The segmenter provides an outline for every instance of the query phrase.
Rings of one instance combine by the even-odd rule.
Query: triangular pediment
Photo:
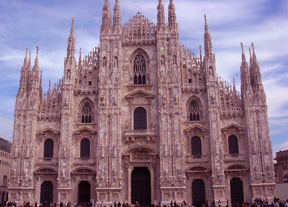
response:
[[[235,128],[239,131],[243,131],[243,128],[236,124],[231,123],[233,124],[228,125],[220,130],[222,131],[226,131],[231,128]]]
[[[97,132],[87,127],[83,127],[79,129],[74,132],[75,135],[82,134],[94,134]]]
[[[49,127],[47,128],[46,128],[42,130],[41,130],[36,134],[41,135],[47,135],[45,134],[49,135],[48,134],[54,135],[58,135],[61,133]]]
[[[94,170],[86,167],[80,167],[82,168],[77,168],[72,171],[71,174],[74,175],[96,175],[96,174]]]
[[[148,99],[153,99],[155,95],[154,95],[150,93],[140,89],[140,90],[135,91],[126,95],[125,98],[130,99],[136,98],[137,97],[144,97]]]
[[[154,27],[156,28],[155,24],[150,20],[143,15],[142,13],[138,12],[132,17],[132,18],[125,23],[123,27],[123,31],[133,29],[133,30],[136,29],[144,27],[149,27],[153,28]]]
[[[189,127],[184,130],[185,133],[196,131],[199,130],[197,131],[205,132],[208,130],[203,126],[197,123],[193,124],[193,125]]]
[[[151,21],[144,16],[139,12],[134,16],[122,27],[122,37],[124,42],[122,43],[129,42],[130,44],[138,42],[137,43],[137,44],[145,42],[147,44],[155,44],[156,34],[156,25]]]

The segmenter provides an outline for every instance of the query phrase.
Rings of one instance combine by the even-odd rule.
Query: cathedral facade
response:
[[[231,86],[217,75],[211,37],[205,15],[204,46],[203,56],[200,46],[199,57],[180,44],[174,1],[169,0],[168,23],[166,23],[163,2],[159,0],[157,8],[157,23],[155,24],[139,13],[122,26],[119,0],[115,0],[112,17],[107,0],[105,0],[100,35],[100,45],[83,58],[80,53],[78,62],[75,56],[74,21],[73,19],[64,64],[64,76],[42,96],[42,76],[38,62],[38,46],[34,66],[31,66],[31,55],[26,54],[21,72],[20,84],[16,100],[11,171],[9,183],[10,200],[47,202],[83,202],[92,201],[98,204],[111,204],[116,201],[134,203],[138,202],[142,205],[159,204],[169,204],[172,200],[178,203],[184,200],[190,204],[216,201],[216,206],[252,200],[259,197],[273,199],[275,186],[271,144],[269,133],[266,98],[262,83],[260,70],[253,44],[248,65],[242,44],[242,62],[239,61],[241,77],[241,94],[236,91],[235,83]]]

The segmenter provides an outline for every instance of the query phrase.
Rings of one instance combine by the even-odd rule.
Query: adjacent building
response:
[[[275,186],[273,161],[267,114],[266,96],[262,82],[260,69],[253,43],[247,62],[243,46],[241,55],[239,46],[239,60],[241,83],[241,95],[236,89],[235,84],[230,85],[217,75],[215,54],[213,53],[212,40],[205,15],[204,30],[204,51],[190,52],[179,40],[178,25],[174,1],[170,0],[168,11],[168,22],[166,22],[164,7],[162,0],[158,0],[156,24],[152,22],[139,12],[125,24],[121,24],[121,14],[119,0],[115,1],[112,17],[109,6],[108,0],[104,1],[99,45],[83,58],[81,52],[77,62],[75,55],[74,20],[73,19],[64,64],[64,76],[43,95],[42,88],[42,74],[39,67],[38,50],[33,67],[30,53],[26,50],[15,107],[11,174],[9,189],[12,200],[20,201],[57,202],[73,201],[81,202],[94,201],[98,204],[111,204],[117,201],[134,203],[138,201],[141,205],[160,204],[170,204],[171,200],[181,203],[184,199],[189,203],[199,204],[207,201],[220,201],[222,205],[242,202],[247,199],[251,201],[258,197],[273,199]]]
[[[284,150],[286,151],[280,151],[276,153],[276,159],[275,157],[276,162],[274,166],[275,166],[276,182],[277,183],[288,183],[288,150]]]
[[[0,205],[5,203],[8,199],[8,185],[9,173],[11,164],[10,155],[11,147],[12,143],[9,141],[1,137],[0,138]]]

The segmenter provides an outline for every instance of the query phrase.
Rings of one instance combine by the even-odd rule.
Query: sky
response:
[[[288,0],[174,0],[179,28],[179,41],[196,54],[199,55],[199,44],[203,49],[204,19],[206,13],[213,44],[213,50],[216,55],[216,69],[218,74],[231,84],[234,76],[238,90],[240,92],[240,77],[241,51],[240,42],[243,42],[246,57],[249,57],[249,48],[253,42],[262,74],[262,78],[267,97],[269,123],[270,127],[270,134],[274,153],[280,150],[288,149]],[[49,80],[53,83],[62,78],[68,38],[70,32],[71,20],[75,18],[76,57],[78,57],[79,50],[82,49],[82,56],[89,53],[93,48],[99,44],[99,36],[104,0],[40,0],[0,0],[0,101],[0,136],[12,141],[13,131],[15,99],[19,85],[20,73],[27,46],[32,53],[33,63],[36,53],[36,46],[39,45],[39,62],[40,68],[43,72],[43,91],[47,92]],[[122,26],[139,11],[155,24],[157,19],[157,0],[120,0]],[[169,0],[163,0],[165,7],[167,23],[167,14]],[[110,10],[113,11],[114,0],[109,0]]]

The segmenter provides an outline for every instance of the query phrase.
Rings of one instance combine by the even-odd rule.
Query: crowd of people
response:
[[[189,205],[185,200],[181,203],[176,204],[178,203],[175,201],[171,201],[170,205],[165,205],[161,206],[152,204],[150,205],[142,205],[137,202],[134,204],[130,204],[127,202],[122,203],[118,202],[114,202],[114,205],[108,206],[104,205],[103,202],[99,205],[95,205],[95,207],[150,207],[219,207],[223,206],[220,201],[218,202],[213,201],[209,206],[208,200],[202,204],[195,204]],[[24,201],[23,203],[16,205],[18,204],[14,201],[8,201],[8,202],[1,204],[0,207],[94,207],[94,205],[90,202],[83,202],[79,203],[75,202],[72,204],[70,201],[66,202],[54,203],[54,204],[50,202],[38,203],[36,202],[32,203]],[[247,201],[243,203],[233,203],[229,205],[229,201],[225,206],[226,207],[288,207],[288,198],[285,203],[285,201],[282,201],[276,197],[270,204],[267,199],[264,199],[258,198],[253,201],[255,202],[250,203]]]

